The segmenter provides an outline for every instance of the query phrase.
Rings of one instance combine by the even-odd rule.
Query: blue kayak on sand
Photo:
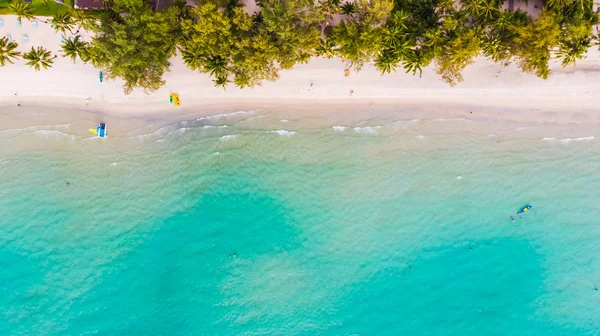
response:
[[[520,210],[516,213],[519,214],[521,214],[525,212],[526,212],[532,208],[532,206],[530,205],[526,205],[519,209]]]

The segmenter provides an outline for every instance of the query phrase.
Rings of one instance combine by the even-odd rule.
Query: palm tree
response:
[[[500,31],[504,31],[509,29],[515,22],[515,17],[514,12],[507,10],[503,10],[499,15],[496,20],[494,20],[491,24],[491,25],[495,30]]]
[[[90,30],[94,30],[96,24],[96,20],[90,15],[88,11],[84,10],[71,10],[70,15],[72,20],[72,24],[76,24],[78,30],[82,29]]]
[[[61,47],[63,52],[63,57],[69,57],[75,62],[78,56],[83,62],[87,62],[89,60],[89,56],[86,51],[87,49],[87,43],[81,40],[78,34],[74,39],[70,40],[70,39],[65,40]]]
[[[33,20],[36,18],[33,14],[33,9],[29,3],[26,3],[21,0],[13,0],[9,6],[9,10],[14,14],[17,16],[17,22],[21,22],[23,18],[27,19],[28,20]]]
[[[566,67],[570,65],[575,65],[576,61],[582,59],[585,55],[587,51],[591,46],[591,42],[589,38],[578,38],[574,40],[570,41],[566,41],[560,44],[557,53],[556,51],[557,58],[562,60],[561,63],[562,67]]]
[[[388,47],[394,47],[400,44],[401,44],[404,39],[405,34],[400,27],[396,25],[391,26],[383,29],[383,41],[385,46]]]
[[[219,56],[214,57],[210,57],[204,64],[202,68],[212,76],[217,78],[224,77],[226,78],[227,72],[227,63],[224,59]]]
[[[37,71],[41,71],[41,68],[47,69],[51,67],[54,59],[50,58],[51,52],[46,49],[42,47],[38,47],[37,48],[32,47],[30,51],[24,54],[23,57],[27,62],[26,64],[32,67]]]
[[[407,12],[403,10],[395,10],[391,15],[389,20],[392,24],[393,27],[397,27],[401,30],[403,30],[407,29],[407,27],[405,23],[406,20],[410,18],[410,13]]]
[[[480,11],[480,3],[479,5],[480,0],[461,0],[462,7],[470,17],[475,18],[479,17]]]
[[[547,6],[551,9],[557,10],[557,11],[562,9],[573,3],[573,1],[571,0],[547,0],[546,2],[546,6]]]
[[[194,69],[198,69],[202,68],[204,59],[203,55],[197,52],[193,51],[181,50],[182,54],[182,58],[189,68]]]
[[[496,0],[477,0],[478,12],[478,18],[483,21],[492,20],[490,19],[496,18],[500,11],[499,8],[501,4]]]
[[[327,58],[331,58],[333,57],[335,52],[334,49],[335,46],[333,42],[324,40],[322,39],[320,45],[315,49],[316,53],[318,56],[322,56]]]
[[[417,51],[413,50],[403,61],[403,67],[406,71],[406,73],[412,72],[414,76],[417,72],[419,73],[419,77],[421,77],[422,73],[422,66],[424,65],[424,61],[423,54],[419,51]]]
[[[341,13],[348,16],[352,16],[356,11],[356,6],[354,3],[350,2],[346,2],[342,5],[341,9]]]
[[[0,66],[5,66],[6,63],[14,64],[13,60],[21,55],[20,52],[14,51],[18,46],[18,44],[14,42],[9,42],[7,37],[2,37],[0,40]]]
[[[226,76],[219,76],[214,80],[213,81],[216,87],[221,87],[225,90],[228,83],[230,83],[230,82]]]
[[[68,12],[62,12],[64,13],[59,13],[55,14],[51,20],[55,30],[64,34],[67,31],[72,32],[73,27],[74,25],[74,21],[72,15]]]
[[[503,44],[502,38],[500,34],[485,34],[482,40],[481,47],[483,54],[488,57],[494,62],[499,62],[506,59],[510,55],[507,55],[506,49]]]
[[[388,74],[395,70],[396,66],[397,66],[398,60],[397,56],[393,53],[389,51],[383,51],[377,58],[374,65],[382,74],[388,73]]]

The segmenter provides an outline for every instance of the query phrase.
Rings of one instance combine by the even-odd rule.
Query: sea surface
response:
[[[100,139],[74,132],[75,124],[43,125],[0,131],[0,335],[519,335],[600,335],[600,140],[589,133],[574,136],[542,135],[544,129],[506,125],[482,124],[486,134],[471,133],[480,126],[464,120],[386,120],[306,128],[293,120],[262,120],[260,111],[242,111],[234,113],[180,121],[148,131],[144,129],[114,134],[109,123],[108,138]],[[533,208],[521,217],[516,212],[527,203]]]

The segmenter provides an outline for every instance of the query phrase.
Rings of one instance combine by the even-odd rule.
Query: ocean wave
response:
[[[74,140],[77,138],[73,135],[64,133],[57,130],[38,130],[32,133],[33,134],[43,138],[48,138],[52,137],[57,138],[64,138],[72,140]]]
[[[544,141],[546,141],[551,142],[556,140],[556,138],[552,137],[545,137],[541,139]]]
[[[579,142],[582,141],[590,141],[595,139],[595,137],[591,136],[587,137],[573,138],[564,138],[560,140],[562,144],[567,144],[573,141]]]
[[[293,135],[297,132],[285,130],[276,130],[274,131],[269,131],[269,133],[275,133],[281,136],[286,136],[288,137]]]
[[[180,128],[179,125],[186,125],[186,123],[182,122],[177,123],[165,126],[164,126],[151,133],[142,134],[138,135],[137,136],[138,139],[143,140],[148,137],[157,136],[166,136]]]
[[[356,133],[363,134],[378,134],[378,130],[381,129],[381,126],[375,126],[369,127],[371,126],[368,126],[364,127],[355,127],[354,130]]]
[[[332,126],[332,130],[335,131],[341,132],[345,131],[347,127],[345,126]]]
[[[253,110],[249,111],[239,111],[228,113],[224,113],[213,115],[211,115],[203,117],[196,119],[196,121],[211,120],[216,120],[224,118],[238,116],[254,114],[254,113],[259,110]]]
[[[419,135],[415,137],[420,140],[425,140],[426,137],[422,135]]]
[[[60,124],[56,125],[37,125],[21,128],[14,128],[10,129],[0,130],[0,135],[12,135],[12,134],[16,135],[29,132],[34,133],[34,131],[39,130],[46,130],[55,128],[58,129],[68,129],[70,128],[70,124]]]
[[[286,123],[290,121],[286,119],[282,119],[283,120],[279,120],[281,121],[279,122]]]
[[[225,135],[220,138],[221,141],[226,142],[234,139],[237,137],[234,135]]]
[[[250,111],[238,111],[230,113],[225,113],[207,116],[192,120],[184,120],[158,128],[157,130],[151,133],[137,135],[137,139],[143,140],[148,137],[152,137],[156,136],[161,137],[166,137],[173,133],[178,134],[182,134],[189,129],[198,128],[208,129],[219,128],[225,128],[230,127],[226,124],[216,125],[211,125],[210,123],[224,118],[245,115],[249,115],[254,113],[259,110],[254,110]],[[182,131],[181,129],[186,129]]]
[[[227,128],[230,126],[226,125],[221,125],[217,126],[211,125],[205,125],[201,128],[206,129],[218,129]]]

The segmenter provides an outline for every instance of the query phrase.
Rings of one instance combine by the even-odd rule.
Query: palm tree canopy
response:
[[[14,50],[18,47],[18,44],[14,42],[9,42],[7,37],[2,37],[0,40],[0,66],[4,66],[7,63],[14,63],[13,59],[19,57],[21,53]]]
[[[51,21],[54,26],[55,30],[58,31],[65,33],[67,31],[71,31],[74,25],[74,21],[72,15],[68,12],[64,12],[62,13],[54,14],[54,15]]]
[[[23,57],[27,62],[26,64],[32,67],[37,71],[41,71],[41,68],[47,69],[51,67],[54,61],[50,58],[51,52],[46,49],[42,47],[38,47],[36,48],[32,47],[30,51],[24,54]]]
[[[33,9],[29,3],[26,3],[21,0],[13,0],[9,6],[9,10],[18,17],[17,18],[17,19],[20,23],[23,18],[30,20],[32,20],[36,17],[33,14]]]
[[[227,77],[223,76],[219,76],[214,80],[213,81],[216,87],[223,87],[223,89],[226,89],[227,84],[230,82]]]
[[[347,15],[351,15],[356,12],[356,6],[354,3],[350,2],[346,2],[342,5],[341,10],[342,14]]]
[[[81,40],[78,34],[74,39],[70,40],[68,39],[64,41],[61,47],[63,52],[63,57],[69,57],[75,62],[78,55],[85,63],[89,59],[86,51],[87,47],[87,43]]]

